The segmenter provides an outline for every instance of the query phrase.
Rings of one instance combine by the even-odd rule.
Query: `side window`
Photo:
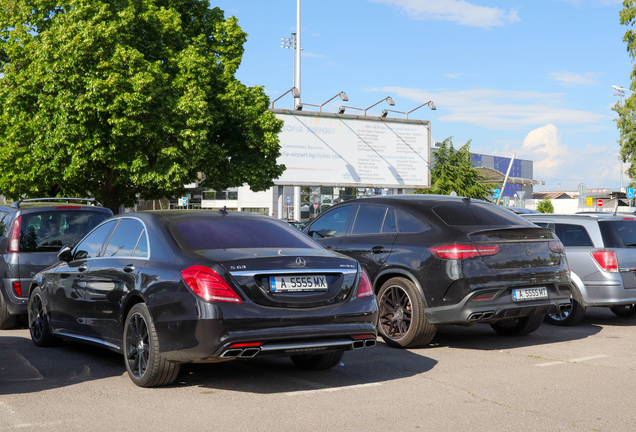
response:
[[[147,235],[145,230],[145,228],[143,232],[142,232],[134,252],[132,256],[137,257],[147,258],[148,256],[148,246]]]
[[[389,208],[386,215],[382,228],[382,233],[385,234],[393,233],[397,233],[396,215],[395,217],[396,209]]]
[[[111,221],[100,226],[85,238],[75,249],[73,257],[74,260],[83,259],[94,258],[98,256],[113,229],[116,225],[115,221]]]
[[[347,205],[328,212],[323,216],[317,219],[310,227],[308,234],[310,237],[319,239],[342,236],[346,233],[347,225],[352,209],[352,205]]]
[[[105,257],[132,257],[139,240],[144,229],[143,225],[139,221],[132,219],[122,219],[115,230],[115,231],[110,240],[104,254]]]
[[[398,229],[400,233],[416,233],[425,231],[429,230],[429,226],[423,222],[408,214],[402,211],[397,210],[397,219]]]
[[[380,234],[382,231],[388,207],[375,205],[366,205],[362,204],[359,207],[351,233],[353,235],[376,234]]]
[[[10,219],[10,214],[5,212],[0,212],[0,237],[1,237],[5,236],[7,232],[7,228],[10,222],[11,218]]]
[[[570,224],[556,224],[555,228],[555,232],[558,238],[560,239],[564,246],[586,246],[593,247],[593,243],[589,235],[583,226]]]

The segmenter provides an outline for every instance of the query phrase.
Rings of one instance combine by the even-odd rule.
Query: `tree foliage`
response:
[[[541,212],[542,213],[554,213],[554,207],[551,201],[546,197],[546,198],[542,199],[537,206],[537,211]]]
[[[623,103],[619,102],[612,109],[618,113],[617,126],[620,132],[620,137],[618,141],[621,147],[619,158],[624,162],[628,162],[631,164],[626,171],[631,180],[631,186],[635,186],[636,174],[636,95],[632,92],[624,101]],[[620,12],[620,23],[629,27],[622,40],[627,44],[627,50],[632,60],[636,60],[636,32],[632,28],[636,22],[636,4],[635,0],[623,0],[623,8]],[[630,89],[636,92],[636,66],[633,66],[630,76],[631,80]]]
[[[478,199],[485,199],[492,194],[492,190],[500,185],[494,184],[488,184],[480,183],[483,179],[483,175],[472,166],[470,148],[470,141],[458,149],[454,149],[452,141],[452,136],[443,141],[440,147],[434,154],[434,159],[431,171],[431,188],[418,190],[416,193],[445,195],[449,195],[452,191],[456,192],[458,196],[467,196]]]
[[[262,87],[246,87],[234,77],[241,60],[246,36],[234,17],[226,18],[219,8],[210,9],[207,0],[0,0],[0,72],[5,75],[0,81],[0,176],[0,190],[9,196],[94,196],[114,210],[120,205],[133,205],[136,193],[148,199],[174,195],[186,184],[196,181],[198,172],[205,172],[204,188],[221,189],[246,183],[255,191],[267,189],[285,168],[275,162],[279,154],[278,133],[283,125],[268,109],[269,100]]]

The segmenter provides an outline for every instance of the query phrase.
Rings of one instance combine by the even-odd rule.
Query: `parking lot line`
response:
[[[560,361],[556,361],[538,364],[534,365],[538,367],[550,366],[569,363],[574,363],[581,362],[594,359],[601,358],[610,357],[607,355],[594,355],[596,356],[592,356],[574,359]]]
[[[313,390],[307,390],[284,393],[288,396],[308,395],[318,393],[336,392],[337,391],[362,388],[366,387],[370,387],[381,386],[383,383],[369,383],[365,384],[361,384],[341,387],[325,388]]]

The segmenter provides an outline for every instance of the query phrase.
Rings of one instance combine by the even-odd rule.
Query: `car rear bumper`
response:
[[[548,298],[537,300],[514,301],[512,297],[512,287],[497,290],[485,289],[474,292],[465,297],[462,301],[454,305],[429,308],[425,310],[426,317],[432,324],[466,324],[483,322],[492,323],[504,319],[517,318],[537,314],[554,314],[560,311],[569,311],[571,308],[569,284],[561,283],[557,285],[548,285]],[[495,294],[490,298],[481,299],[491,294]]]
[[[271,327],[258,329],[234,328],[231,324],[210,320],[200,320],[182,324],[192,328],[192,332],[181,331],[178,335],[169,329],[170,324],[156,326],[162,346],[162,355],[167,361],[184,362],[217,362],[241,358],[288,356],[300,354],[319,354],[328,352],[349,350],[374,346],[377,334],[375,322],[364,322],[335,324],[303,325],[288,327]]]
[[[15,315],[26,314],[28,305],[28,296],[21,297],[17,296],[13,288],[13,283],[19,281],[22,293],[28,295],[29,285],[32,279],[26,278],[4,278],[2,289],[7,308],[10,314]]]
[[[581,290],[585,307],[602,306],[614,306],[636,304],[636,289],[625,289],[621,283],[607,281],[597,281],[585,282],[585,287]]]

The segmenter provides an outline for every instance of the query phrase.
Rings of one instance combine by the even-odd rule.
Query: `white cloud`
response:
[[[529,159],[534,160],[534,173],[535,177],[542,178],[551,177],[554,173],[559,171],[560,166],[568,159],[564,157],[568,154],[568,148],[561,143],[561,135],[556,127],[551,124],[547,125],[536,129],[530,132],[525,138],[522,146],[523,154],[530,155]]]
[[[306,52],[301,51],[301,53],[302,57],[313,58],[324,58],[325,56],[323,55]]]
[[[446,73],[445,76],[452,79],[456,79],[465,76],[476,76],[478,75],[470,74],[461,73],[457,73],[449,74],[451,73]]]
[[[566,71],[559,72],[554,72],[549,75],[554,80],[560,82],[562,85],[570,87],[582,85],[587,85],[596,84],[596,79],[603,75],[600,73],[591,73],[589,72],[582,74]]]
[[[525,129],[547,124],[572,125],[594,125],[611,119],[611,116],[603,115],[592,112],[563,107],[564,93],[542,93],[534,91],[506,91],[490,89],[480,89],[461,91],[428,91],[416,89],[397,87],[383,87],[379,88],[364,89],[368,91],[375,91],[412,100],[419,105],[431,100],[437,105],[436,121],[455,122],[461,122],[496,130]]]
[[[382,3],[394,6],[416,19],[425,20],[452,21],[460,25],[475,27],[489,28],[496,26],[501,26],[509,23],[521,21],[516,10],[507,11],[496,7],[479,6],[468,2],[464,0],[370,0],[374,2]]]

